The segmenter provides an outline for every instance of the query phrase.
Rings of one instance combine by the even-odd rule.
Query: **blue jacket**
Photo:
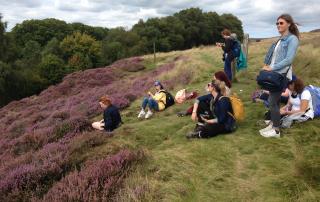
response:
[[[229,98],[227,97],[220,97],[222,98],[218,98],[218,99],[214,104],[214,108],[213,112],[216,117],[219,124],[223,124],[224,125],[226,130],[231,132],[235,125],[235,121],[234,118],[227,112],[233,113],[233,111],[231,103]]]
[[[278,54],[276,57],[275,63],[272,70],[281,73],[283,73],[282,69],[283,70],[284,70],[288,67],[290,67],[293,61],[297,51],[297,49],[299,45],[299,39],[294,35],[290,33],[289,35],[280,38],[281,41]],[[273,53],[276,46],[277,42],[274,42],[269,49],[268,53],[266,55],[264,62],[265,64],[270,65],[271,63]]]
[[[103,117],[105,126],[104,127],[106,131],[110,132],[117,128],[122,122],[121,117],[119,111],[119,109],[113,105],[110,105],[109,107],[104,110],[104,112]]]

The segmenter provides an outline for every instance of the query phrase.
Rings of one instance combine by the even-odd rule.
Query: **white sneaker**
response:
[[[139,114],[138,117],[139,118],[143,118],[145,116],[146,112],[142,109]]]
[[[266,125],[270,125],[271,121],[272,120],[266,120],[264,121]]]
[[[280,138],[280,132],[276,132],[276,130],[274,129],[272,129],[261,133],[262,136],[267,138],[272,137]]]
[[[146,114],[145,117],[145,119],[149,119],[153,114],[152,111],[149,110]]]
[[[259,130],[260,135],[262,133],[273,129],[272,124],[268,125],[266,128]]]

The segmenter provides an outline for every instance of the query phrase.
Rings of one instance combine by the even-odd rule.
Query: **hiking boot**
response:
[[[194,131],[187,133],[186,137],[187,139],[196,138],[201,138],[200,133],[200,131]]]
[[[139,114],[138,117],[139,118],[143,118],[145,116],[146,112],[142,109]]]
[[[146,114],[145,116],[145,120],[146,119],[152,118],[151,117],[153,114],[153,112],[149,110]]]

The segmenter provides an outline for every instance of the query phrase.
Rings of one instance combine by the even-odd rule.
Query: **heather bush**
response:
[[[15,201],[21,199],[25,200],[30,197],[32,193],[36,194],[40,194],[46,190],[53,182],[61,178],[63,173],[68,169],[68,165],[69,151],[67,146],[59,143],[47,144],[42,150],[41,150],[34,155],[31,163],[27,164],[22,164],[15,168],[9,171],[5,177],[0,179],[0,199],[3,201]]]
[[[50,87],[39,95],[13,102],[0,109],[0,160],[0,189],[1,201],[27,200],[29,198],[42,196],[56,181],[75,168],[79,168],[87,159],[86,152],[106,142],[107,136],[103,136],[101,132],[92,131],[90,119],[104,112],[99,105],[98,101],[101,96],[107,94],[112,98],[112,103],[121,108],[127,107],[136,99],[146,94],[149,89],[153,87],[153,82],[162,75],[174,69],[174,62],[160,66],[155,70],[144,72],[140,74],[128,73],[143,70],[142,58],[137,57],[118,61],[107,68],[94,69],[73,73],[65,77],[62,83]],[[118,186],[126,172],[128,162],[134,161],[134,155],[127,151],[119,154],[109,160],[97,161],[99,165],[107,167],[103,172],[87,165],[83,170],[73,175],[88,176],[82,183],[87,183],[94,178],[89,178],[89,171],[93,169],[94,177],[101,176],[102,181],[97,181],[83,197],[88,199],[96,197],[103,199],[110,197],[113,193],[113,188],[108,186]],[[104,194],[100,193],[102,187],[110,191]],[[168,81],[174,83],[175,79]],[[107,166],[111,163],[114,167]],[[105,164],[102,162],[110,162]],[[167,81],[164,81],[165,86]]]
[[[142,152],[134,152],[127,150],[123,150],[116,154],[116,155],[100,160],[88,162],[81,171],[76,171],[70,174],[63,179],[52,187],[44,197],[42,201],[108,201],[112,198],[116,191],[122,183],[123,179],[128,173],[132,165],[138,161],[142,160],[144,156]]]

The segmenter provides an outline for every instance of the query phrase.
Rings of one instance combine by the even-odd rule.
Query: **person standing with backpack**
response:
[[[231,37],[231,33],[230,30],[226,29],[224,29],[221,33],[222,37],[224,38],[225,42],[224,44],[218,43],[216,44],[217,46],[222,48],[223,51],[224,71],[228,77],[228,78],[231,82],[233,79],[232,66],[231,68],[232,63],[236,57],[238,57],[240,50],[238,50],[238,42]]]
[[[165,91],[163,85],[158,81],[157,80],[154,84],[156,91],[156,93],[154,94],[150,92],[148,92],[148,97],[145,97],[142,103],[142,108],[138,116],[138,118],[142,118],[145,117],[145,119],[149,119],[153,114],[154,112],[159,111],[163,111],[165,108],[170,106],[174,104],[174,99],[170,94]],[[147,112],[145,111],[148,106],[148,110]],[[172,102],[173,99],[173,104]]]
[[[267,72],[274,73],[282,74],[284,78],[283,84],[281,86],[285,87],[288,80],[292,80],[292,64],[296,54],[299,44],[299,31],[297,26],[292,17],[288,14],[281,14],[277,19],[276,25],[278,30],[281,35],[280,39],[270,47],[268,52],[265,58],[264,65],[262,69]],[[261,136],[268,137],[280,137],[280,100],[283,89],[281,90],[275,90],[270,92],[269,99],[269,104],[271,116],[271,122],[269,126],[259,131]]]

